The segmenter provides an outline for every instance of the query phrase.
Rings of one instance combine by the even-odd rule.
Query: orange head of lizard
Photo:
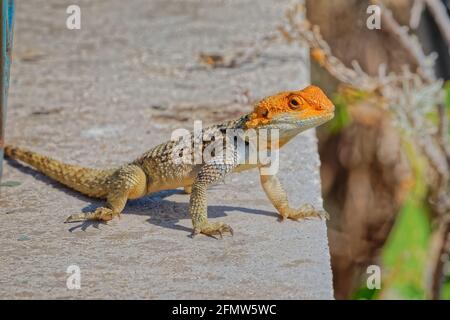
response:
[[[294,91],[282,92],[264,99],[257,103],[253,112],[249,115],[249,119],[246,123],[247,129],[259,129],[263,128],[280,130],[280,134],[295,135],[309,128],[315,127],[324,123],[333,118],[334,114],[334,106],[322,90],[316,86],[311,85],[299,91]]]

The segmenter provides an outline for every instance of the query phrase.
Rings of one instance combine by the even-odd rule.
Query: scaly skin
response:
[[[184,187],[186,193],[191,193],[189,209],[193,225],[193,235],[200,233],[213,236],[233,231],[231,227],[221,222],[210,223],[207,218],[207,207],[206,194],[208,186],[221,180],[228,174],[259,167],[261,184],[268,198],[278,211],[281,218],[289,218],[295,220],[313,217],[328,218],[327,213],[315,210],[312,206],[307,204],[298,209],[290,208],[286,193],[275,174],[264,172],[270,164],[260,162],[250,163],[242,161],[249,150],[275,152],[302,131],[319,125],[331,119],[334,115],[334,105],[318,87],[310,86],[300,91],[283,92],[266,98],[257,103],[252,113],[243,116],[236,120],[207,128],[200,132],[193,132],[189,136],[158,145],[134,161],[116,168],[101,170],[66,164],[48,157],[23,149],[11,146],[5,146],[5,153],[8,157],[25,162],[44,174],[65,185],[88,196],[106,199],[106,205],[97,209],[93,212],[75,214],[68,217],[66,222],[75,222],[89,220],[108,221],[121,214],[128,199],[135,199],[162,190]],[[279,140],[255,144],[246,135],[252,131],[261,138],[262,129],[277,130],[279,134]],[[194,152],[212,154],[207,148],[216,148],[216,153],[198,162],[183,162],[179,156],[193,157]],[[227,143],[224,134],[230,129],[241,131],[236,137],[235,144]],[[238,148],[239,143],[245,146],[244,150]]]

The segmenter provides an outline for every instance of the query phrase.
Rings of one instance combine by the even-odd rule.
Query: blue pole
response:
[[[11,54],[13,35],[14,7],[14,0],[1,0],[1,22],[0,26],[1,42],[0,71],[1,71],[0,84],[0,161],[0,180],[2,175],[3,155],[4,157],[3,148],[4,150],[5,124],[6,118],[7,100],[10,76]]]

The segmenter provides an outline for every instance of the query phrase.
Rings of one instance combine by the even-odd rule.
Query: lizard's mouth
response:
[[[306,118],[302,118],[299,116],[290,114],[277,117],[272,120],[271,127],[277,127],[281,129],[298,129],[302,131],[322,124],[330,120],[334,117],[334,109],[333,111],[323,114],[312,116]]]
[[[334,111],[327,113],[320,117],[321,118],[323,118],[324,122],[326,122],[334,118],[335,113],[334,112]]]

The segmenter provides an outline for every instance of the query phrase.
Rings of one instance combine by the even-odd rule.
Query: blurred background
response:
[[[307,44],[310,48],[312,61],[311,72],[312,82],[324,88],[333,99],[337,108],[336,117],[329,125],[318,129],[323,198],[327,209],[333,218],[329,223],[329,241],[332,261],[335,295],[336,299],[450,299],[450,278],[449,257],[450,247],[449,208],[450,204],[448,124],[450,97],[450,43],[449,1],[431,0],[390,0],[376,1],[354,0],[307,0],[304,6],[300,4],[287,12],[287,25],[281,29],[287,41]],[[380,266],[382,275],[380,290],[372,290],[367,287],[369,265]]]

